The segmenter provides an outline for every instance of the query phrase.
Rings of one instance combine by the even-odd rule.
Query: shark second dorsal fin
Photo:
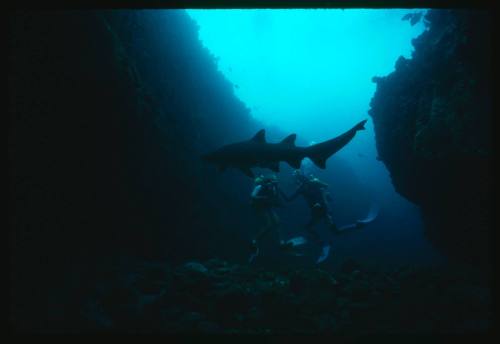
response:
[[[295,146],[296,134],[291,134],[283,139],[280,143],[290,145]]]
[[[251,141],[264,143],[266,142],[265,133],[265,129],[262,129],[258,131],[251,140]]]

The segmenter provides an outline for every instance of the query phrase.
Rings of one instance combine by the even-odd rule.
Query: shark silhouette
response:
[[[268,168],[275,172],[279,172],[279,163],[282,161],[286,162],[295,169],[299,169],[303,158],[307,157],[313,161],[319,168],[326,169],[326,160],[351,141],[355,134],[359,130],[365,130],[364,126],[367,120],[363,120],[346,132],[332,139],[306,147],[299,147],[295,146],[296,134],[291,134],[278,143],[267,143],[265,137],[265,129],[260,130],[251,140],[226,145],[211,153],[202,155],[202,159],[218,166],[221,171],[229,167],[239,168],[244,174],[250,177],[255,177],[250,168],[255,167]]]

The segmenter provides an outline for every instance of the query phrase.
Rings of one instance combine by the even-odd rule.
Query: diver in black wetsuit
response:
[[[286,246],[285,242],[281,239],[280,226],[280,220],[274,209],[283,205],[282,199],[286,199],[286,197],[278,186],[278,182],[276,176],[272,175],[268,177],[261,176],[255,179],[255,186],[251,195],[251,204],[257,216],[261,219],[264,224],[257,234],[251,245],[251,250],[256,251],[263,237],[272,231],[274,228],[277,232],[282,249]]]
[[[339,229],[333,220],[329,208],[328,203],[332,201],[332,198],[328,190],[328,185],[311,175],[308,179],[300,170],[295,170],[294,175],[299,186],[292,196],[288,197],[288,202],[302,195],[310,207],[311,215],[309,222],[305,226],[307,231],[316,241],[321,243],[319,236],[313,229],[313,228],[319,221],[324,220],[333,234],[339,234],[344,231]],[[360,228],[364,226],[362,222],[357,222],[354,228]]]
[[[318,235],[313,228],[320,220],[324,220],[332,231],[335,231],[337,227],[334,222],[329,212],[328,201],[331,201],[331,197],[328,191],[327,192],[328,185],[318,179],[311,176],[310,178],[306,177],[300,170],[294,170],[294,176],[298,185],[296,190],[288,199],[289,202],[295,199],[299,196],[303,196],[310,208],[310,220],[305,226],[306,229],[309,235],[319,242],[321,241]]]

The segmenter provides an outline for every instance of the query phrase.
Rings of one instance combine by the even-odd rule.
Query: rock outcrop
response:
[[[424,19],[428,29],[412,42],[415,49],[411,59],[400,57],[395,66],[395,71],[387,76],[372,78],[377,85],[377,90],[372,100],[370,113],[374,123],[379,158],[388,169],[397,192],[420,206],[427,236],[437,247],[453,258],[487,267],[490,253],[490,238],[492,227],[492,181],[491,164],[493,157],[492,145],[491,54],[491,19],[489,13],[481,11],[447,10],[430,10]]]

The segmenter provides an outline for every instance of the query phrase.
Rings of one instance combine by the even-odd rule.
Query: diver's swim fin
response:
[[[298,247],[308,242],[307,241],[304,237],[300,236],[296,237],[294,237],[284,242],[280,245],[281,250],[286,251],[286,252],[295,256],[303,256],[303,254],[296,251],[294,250]]]
[[[322,247],[322,252],[317,261],[315,262],[318,264],[326,260],[329,255],[331,246],[328,244],[327,244]]]
[[[248,261],[250,265],[253,262],[258,255],[259,253],[259,249],[257,246],[255,252],[250,255],[252,256],[250,256]]]
[[[294,237],[290,239],[285,243],[289,244],[288,243],[292,245],[292,247],[298,246],[307,243],[307,242],[306,238],[302,236],[297,236],[299,237]]]
[[[372,204],[372,205],[368,214],[365,218],[357,221],[359,223],[367,224],[375,220],[378,215],[380,208],[381,207],[377,204]]]
[[[348,231],[352,229],[362,228],[367,224],[372,222],[377,218],[380,208],[378,204],[372,204],[372,205],[368,214],[364,219],[357,220],[355,223],[342,226],[335,231],[338,234]]]

